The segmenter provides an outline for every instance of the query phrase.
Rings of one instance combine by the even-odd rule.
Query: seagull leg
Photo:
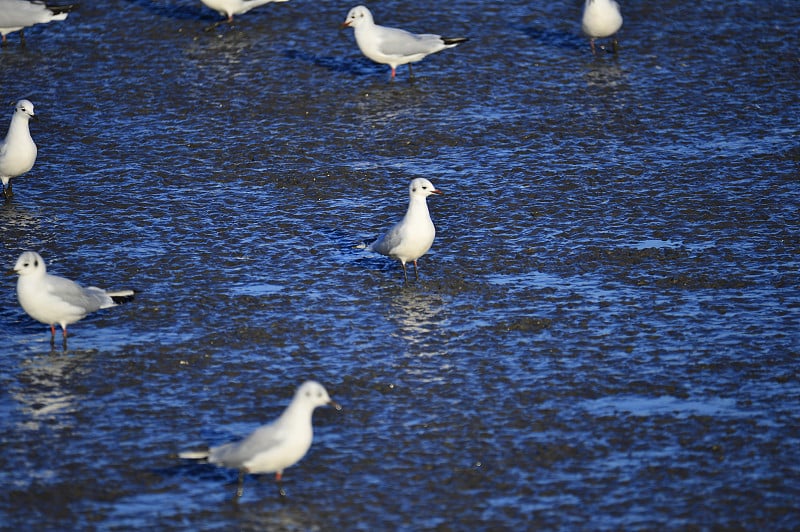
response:
[[[618,41],[615,37],[612,41],[612,50],[615,55],[618,51],[619,45],[618,46]]]
[[[280,471],[276,472],[276,481],[279,491],[279,495],[282,497],[286,497],[286,493],[282,485],[282,473],[283,472]]]
[[[245,472],[242,470],[239,471],[238,479],[237,490],[236,489],[235,499],[237,499],[241,497],[243,493],[243,484]]]
[[[590,39],[590,44],[593,55],[596,55],[595,43],[595,39],[593,38]]]
[[[414,79],[412,78],[414,77],[412,68],[411,63],[408,63],[409,73],[410,78]]]
[[[395,67],[392,66],[391,69],[391,79],[394,80],[396,75],[396,71]]]
[[[51,338],[54,339],[55,337],[56,332],[55,329],[55,325],[53,324],[51,324]]]
[[[415,260],[413,261],[415,272],[415,279],[418,280],[419,280],[418,272],[417,261]]]
[[[406,284],[408,281],[407,272],[405,262],[401,262],[402,269],[403,269],[404,277]]]

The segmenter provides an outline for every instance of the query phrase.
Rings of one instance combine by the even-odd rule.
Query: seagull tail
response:
[[[455,38],[442,37],[442,40],[446,46],[455,46],[464,42],[468,41],[468,38],[464,37],[453,37]]]
[[[207,460],[209,456],[209,450],[203,451],[185,451],[178,454],[179,458],[183,459],[194,460]]]
[[[136,292],[133,290],[119,290],[121,291],[106,292],[108,296],[112,299],[115,304],[127,303],[133,300]]]

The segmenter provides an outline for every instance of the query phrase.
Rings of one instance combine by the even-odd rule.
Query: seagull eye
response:
[[[34,263],[34,267],[38,267],[38,261],[37,259]]]

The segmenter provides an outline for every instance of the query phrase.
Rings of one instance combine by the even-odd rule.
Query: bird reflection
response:
[[[53,347],[50,352],[32,355],[22,361],[17,385],[10,386],[9,393],[21,406],[21,410],[29,416],[25,426],[37,431],[43,421],[57,415],[73,412],[78,399],[71,390],[71,384],[78,375],[88,372],[83,362],[94,353],[87,351],[60,351]],[[64,418],[60,418],[58,425],[64,425]]]
[[[435,345],[435,340],[441,336],[437,333],[445,329],[445,300],[437,294],[427,294],[409,290],[404,290],[392,299],[392,307],[391,316],[392,320],[397,322],[400,337],[407,341],[409,346],[420,353],[431,354],[431,347]]]
[[[605,61],[597,60],[592,62],[585,72],[584,77],[588,86],[602,88],[617,88],[627,81],[627,77],[617,61]]]
[[[30,235],[42,233],[42,226],[40,217],[14,203],[13,200],[5,199],[0,209],[0,223],[4,229],[4,234],[8,242],[20,243],[20,246],[32,246],[26,242],[30,242]]]

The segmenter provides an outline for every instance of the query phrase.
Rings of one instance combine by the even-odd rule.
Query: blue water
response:
[[[30,126],[40,154],[31,173],[14,181],[15,197],[0,207],[0,260],[9,267],[26,248],[41,252],[51,272],[88,284],[140,290],[135,302],[95,314],[71,326],[68,344],[50,343],[49,328],[27,317],[16,301],[14,277],[6,277],[0,295],[1,528],[12,530],[119,529],[422,530],[798,528],[800,475],[798,352],[800,341],[799,137],[800,5],[793,1],[625,2],[619,54],[592,55],[580,29],[581,2],[555,3],[461,1],[438,5],[392,1],[369,4],[378,23],[471,38],[416,65],[412,81],[403,67],[391,83],[388,69],[361,56],[351,31],[338,29],[351,5],[292,1],[264,6],[208,32],[218,17],[197,1],[117,1],[83,5],[65,21],[30,28],[23,47],[14,33],[0,53],[0,99],[9,103],[26,96],[42,119]],[[279,415],[299,383],[311,377],[322,382],[344,409],[315,412],[315,441],[307,457],[284,473],[286,497],[280,498],[271,475],[246,478],[243,498],[233,502],[237,472],[178,460],[178,451],[233,440]],[[420,260],[420,280],[404,284],[399,264],[356,248],[403,216],[410,179],[427,176],[445,195],[428,199],[438,235],[431,251]]]

